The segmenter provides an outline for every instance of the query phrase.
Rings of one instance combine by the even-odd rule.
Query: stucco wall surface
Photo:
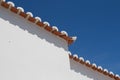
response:
[[[111,78],[110,77],[98,72],[99,71],[96,71],[86,66],[75,61],[71,59],[70,60],[70,69],[72,72],[70,73],[74,76],[75,80],[115,80]]]
[[[0,7],[0,80],[114,80],[104,75],[87,68],[83,65],[81,65],[74,61],[69,59],[68,52],[68,45],[66,41],[60,38],[55,36],[41,28],[32,23],[31,23],[17,15],[12,13],[8,10],[4,9],[5,8]]]
[[[68,59],[69,59],[68,56],[67,51],[66,53],[68,47],[67,42],[61,39],[39,27],[16,15],[5,9],[0,7],[0,80],[47,80],[51,79],[50,80],[58,78],[62,79],[62,77],[60,76],[64,76],[64,73],[68,68],[69,70]],[[62,75],[59,74],[63,73]],[[57,75],[56,73],[57,71]]]

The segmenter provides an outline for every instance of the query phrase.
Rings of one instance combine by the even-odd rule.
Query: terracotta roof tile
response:
[[[32,13],[29,12],[25,13],[23,8],[19,7],[15,8],[17,7],[13,7],[15,6],[13,2],[5,2],[5,0],[0,0],[0,5],[5,8],[10,10],[12,12],[19,15],[20,16],[26,19],[31,22],[36,24],[36,25],[40,27],[44,27],[45,30],[52,33],[57,36],[58,36],[63,39],[67,41],[68,44],[74,43],[73,42],[77,39],[73,39],[75,38],[73,37],[68,36],[67,32],[61,32],[57,30],[54,30],[54,26],[52,30],[52,26],[51,28],[50,25],[43,24],[45,23],[40,21],[42,20],[38,20],[35,16],[35,19],[32,14]]]
[[[116,74],[115,74],[112,72],[108,72],[108,70],[107,69],[103,69],[101,66],[96,67],[98,66],[94,63],[92,65],[89,60],[84,61],[84,58],[83,57],[77,58],[79,57],[75,54],[76,55],[72,55],[69,51],[69,58],[81,64],[86,66],[87,67],[88,67],[93,70],[105,75],[106,76],[110,76],[108,77],[112,78],[116,80],[120,80],[120,76]]]
[[[0,0],[0,5],[5,8],[10,10],[12,12],[19,15],[20,16],[24,18],[27,18],[28,15],[28,19],[27,20],[33,23],[34,23],[40,27],[44,27],[45,25],[45,28],[44,29],[54,34],[55,35],[60,37],[67,41],[69,45],[70,44],[73,43],[76,39],[78,37],[69,37],[67,34],[67,33],[57,31],[59,30],[54,28],[55,27],[51,27],[47,25],[46,25],[42,22],[36,18],[35,18],[32,16],[26,13],[25,13],[23,8],[19,7],[16,8],[12,2],[7,3],[7,2],[4,1],[6,0]],[[90,64],[90,61],[86,60],[88,61],[84,61],[84,58],[80,57],[79,59],[78,56],[69,54],[69,58],[75,60],[75,61],[80,63],[81,64],[85,65],[90,68],[103,74],[110,77],[115,79],[116,80],[120,80],[120,76],[118,75],[113,74],[113,72],[108,72],[108,70],[107,69],[103,69],[99,67],[96,66],[96,64]]]

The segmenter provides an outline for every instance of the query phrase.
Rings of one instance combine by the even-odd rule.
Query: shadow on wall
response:
[[[70,69],[76,73],[77,74],[81,75],[90,79],[91,80],[91,79],[94,80],[113,80],[115,79],[111,79],[111,78],[100,73],[89,68],[84,65],[77,62],[71,59],[69,60],[70,62]],[[76,77],[77,77],[77,76],[76,75]]]
[[[55,45],[56,46],[64,49],[65,50],[69,50],[67,48],[68,46],[66,41],[61,39],[61,38],[56,37],[56,36],[49,32],[48,32],[34,24],[35,23],[32,23],[26,20],[20,16],[17,15],[7,10],[3,9],[1,10],[0,11],[0,17],[3,19],[16,26],[20,26],[18,27],[24,30],[24,31],[28,31],[30,34],[35,35],[36,35],[40,38],[45,40],[50,43]]]

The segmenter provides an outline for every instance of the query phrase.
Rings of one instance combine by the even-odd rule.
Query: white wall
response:
[[[74,80],[115,80],[113,79],[108,76],[106,76],[103,74],[93,70],[90,68],[86,67],[86,66],[79,63],[71,59],[70,60],[70,68],[72,72],[70,73],[75,76],[73,77],[77,79]]]
[[[63,76],[65,75],[60,73],[62,73],[69,69],[69,64],[68,59],[69,61],[68,55],[66,51],[68,47],[67,43],[65,40],[61,39],[50,33],[46,31],[31,23],[27,22],[27,20],[22,19],[24,18],[19,17],[13,13],[10,12],[5,9],[0,7],[0,80],[48,80],[48,79],[52,80],[58,78],[63,78],[60,76],[64,75]],[[57,75],[56,73],[57,71]]]
[[[65,40],[62,39],[57,37],[33,24],[28,22],[28,21],[12,13],[5,9],[0,7],[0,80],[113,80],[97,72],[95,72],[82,65],[79,64],[72,60],[69,60],[68,53],[67,55],[68,46]]]

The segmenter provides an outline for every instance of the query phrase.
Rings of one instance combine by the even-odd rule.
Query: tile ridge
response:
[[[68,52],[69,58],[83,65],[84,65],[89,68],[100,73],[105,75],[106,76],[110,76],[108,77],[112,78],[116,80],[120,80],[120,76],[118,74],[114,74],[114,73],[110,71],[110,72],[106,69],[104,69],[100,66],[98,66],[94,63],[91,64],[89,60],[84,61],[86,60],[82,57],[78,57],[78,55],[77,54],[73,54],[73,56],[71,52]]]
[[[69,34],[65,31],[59,31],[59,30],[56,26],[52,26],[52,28],[49,23],[45,21],[46,22],[42,22],[41,18],[39,17],[33,17],[33,14],[31,12],[27,12],[25,13],[23,8],[21,7],[15,7],[15,4],[14,3],[10,1],[6,2],[6,0],[0,0],[0,6],[4,7],[5,8],[18,15],[31,22],[42,28],[43,28],[47,31],[57,36],[58,36],[66,41],[68,44],[69,45],[74,42],[77,38],[78,37],[71,37],[67,35]]]

